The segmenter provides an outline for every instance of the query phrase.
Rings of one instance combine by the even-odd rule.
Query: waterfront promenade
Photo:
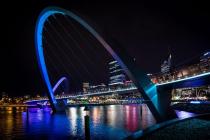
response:
[[[210,108],[209,104],[202,104],[182,103],[177,103],[179,104],[175,104],[172,106],[176,111],[179,119],[175,119],[160,123],[150,127],[144,130],[138,131],[126,138],[129,139],[150,140],[202,140],[206,140],[210,139]]]
[[[169,126],[167,126],[154,132],[149,135],[147,135],[139,139],[144,140],[206,140],[210,139],[210,115],[205,115],[205,116],[189,119],[175,123]]]

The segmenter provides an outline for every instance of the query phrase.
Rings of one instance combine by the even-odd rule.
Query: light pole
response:
[[[90,111],[88,106],[85,106],[84,110],[85,112],[85,117],[84,115],[85,123],[85,138],[86,140],[90,140],[90,122],[89,111]]]

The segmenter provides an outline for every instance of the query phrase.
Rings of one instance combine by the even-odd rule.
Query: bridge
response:
[[[210,74],[209,70],[204,72],[196,74],[198,75],[194,74],[192,76],[188,77],[185,76],[177,79],[172,79],[159,83],[154,84],[159,88],[166,88],[170,87],[170,89],[180,88],[187,87],[197,87],[206,85],[210,85]],[[137,87],[136,86],[132,84],[131,86],[126,86],[122,88],[114,89],[107,88],[106,90],[101,91],[89,92],[85,94],[80,92],[73,95],[62,95],[58,97],[56,97],[56,100],[72,99],[85,97],[92,96],[100,96],[114,94],[124,94],[138,91]],[[49,101],[49,99],[47,98],[39,98],[41,99],[36,99],[27,101],[24,103],[28,104],[42,102]],[[62,77],[53,88],[53,92],[57,91],[56,90],[63,81],[68,80],[64,77]]]
[[[66,78],[59,80],[57,84],[53,87],[48,72],[47,67],[45,63],[45,58],[43,50],[43,35],[44,25],[50,16],[58,15],[62,15],[68,17],[76,22],[98,41],[101,45],[119,64],[129,78],[129,79],[133,81],[135,88],[109,91],[98,92],[96,93],[91,93],[84,95],[78,95],[66,97],[67,98],[71,97],[73,98],[85,96],[95,96],[115,93],[122,93],[129,92],[129,90],[138,90],[141,94],[144,100],[148,101],[147,105],[158,122],[162,121],[176,117],[175,113],[170,107],[170,95],[168,94],[170,89],[163,86],[168,85],[175,85],[182,82],[186,82],[194,79],[203,79],[205,76],[208,80],[210,74],[208,71],[204,74],[198,74],[197,77],[183,78],[182,80],[176,79],[173,81],[168,81],[164,83],[158,83],[154,84],[144,71],[138,66],[133,58],[129,56],[122,46],[111,45],[92,27],[83,19],[77,15],[70,11],[61,8],[55,7],[48,7],[42,11],[37,21],[35,35],[35,45],[36,49],[37,59],[42,77],[48,90],[48,95],[49,101],[52,107],[53,111],[57,112],[64,111],[65,104],[60,104],[58,100],[55,99],[54,92],[59,86]]]

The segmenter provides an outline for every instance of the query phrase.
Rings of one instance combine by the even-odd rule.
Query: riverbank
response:
[[[151,127],[142,131],[137,132],[132,135],[126,139],[150,140],[201,140],[205,140],[210,139],[210,104],[205,103],[203,104],[182,103],[181,103],[177,104],[172,105],[172,109],[183,112],[187,110],[188,113],[195,114],[186,119],[179,118],[158,124]]]
[[[205,115],[203,116],[194,118],[181,121],[157,130],[152,133],[151,133],[140,138],[138,139],[143,140],[183,140],[205,140],[210,139],[210,115]]]

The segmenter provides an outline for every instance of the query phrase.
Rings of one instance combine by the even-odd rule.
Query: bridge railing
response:
[[[134,90],[138,89],[133,85],[129,85],[131,86],[125,86],[122,88],[117,88],[113,89],[107,88],[107,90],[101,90],[103,91],[98,90],[86,93],[86,94],[80,92],[72,94],[58,95],[55,96],[56,99],[74,98],[86,96],[98,95],[101,94],[116,93],[127,91]],[[28,102],[35,101],[40,101],[40,100],[44,101],[49,99],[46,97],[41,97],[39,98],[33,98],[27,101],[26,100],[26,104]]]
[[[187,78],[194,77],[201,75],[204,75],[206,73],[210,73],[210,64],[206,65],[207,66],[202,66],[199,64],[195,64],[193,65],[179,69],[180,70],[175,70],[172,72],[171,73],[159,74],[152,76],[151,79],[153,82],[153,83],[157,84],[161,84],[169,82],[171,82]]]

